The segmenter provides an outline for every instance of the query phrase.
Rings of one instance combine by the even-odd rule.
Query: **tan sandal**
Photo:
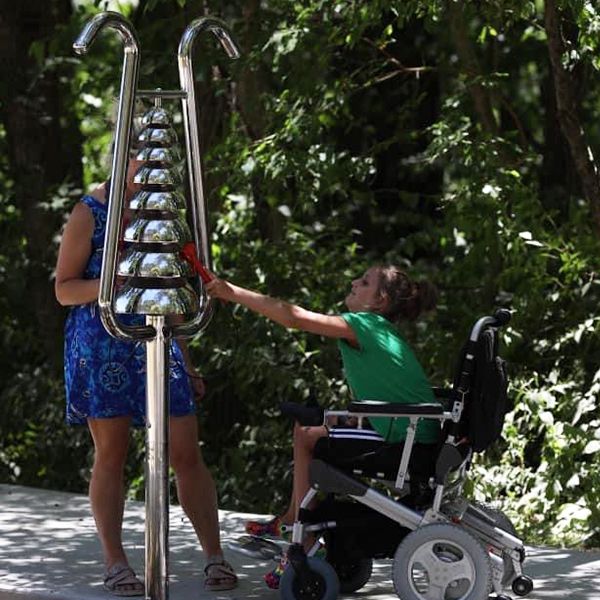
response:
[[[116,596],[124,597],[143,596],[145,593],[145,587],[142,581],[136,575],[132,568],[123,563],[115,563],[112,567],[105,572],[103,584],[105,590]]]
[[[238,583],[238,579],[231,565],[223,559],[219,561],[214,561],[207,564],[204,569],[205,577],[204,584],[204,588],[209,591],[224,591],[234,589]]]

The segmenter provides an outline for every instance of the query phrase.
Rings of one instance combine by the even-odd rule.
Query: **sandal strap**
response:
[[[112,588],[122,585],[142,585],[140,581],[131,567],[123,564],[118,563],[114,565],[105,573],[104,584]]]
[[[231,575],[235,575],[233,568],[227,561],[223,559],[224,560],[218,561],[212,561],[206,564],[204,568],[205,575],[210,568],[216,567],[220,570],[230,573]]]
[[[204,568],[204,573],[207,578],[220,580],[223,579],[232,579],[237,581],[237,576],[232,566],[224,559],[221,561],[213,561],[208,563]]]

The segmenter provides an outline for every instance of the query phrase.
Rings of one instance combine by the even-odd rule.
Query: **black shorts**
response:
[[[388,443],[376,432],[371,430],[335,428],[329,431],[329,435],[318,440],[315,446],[313,457],[324,461],[343,470],[351,472],[360,472],[365,475],[386,479],[396,479],[404,447],[404,442]],[[415,443],[412,450],[409,468],[411,475],[421,478],[428,478],[434,473],[437,456],[438,444],[431,444]]]

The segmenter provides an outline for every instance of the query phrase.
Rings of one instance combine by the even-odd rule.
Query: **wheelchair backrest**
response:
[[[499,339],[498,328],[510,321],[510,313],[505,310],[498,310],[493,317],[484,317],[477,322],[472,331],[469,340],[462,351],[453,387],[454,402],[463,402],[461,418],[458,425],[459,435],[467,438],[474,452],[480,452],[486,449],[500,437],[506,412],[511,408],[508,401],[506,363],[498,354]]]

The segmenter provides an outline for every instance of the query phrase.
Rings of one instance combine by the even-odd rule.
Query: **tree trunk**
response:
[[[467,84],[474,105],[475,111],[485,131],[490,134],[496,134],[498,127],[492,108],[492,104],[489,91],[476,81],[483,74],[476,54],[469,37],[464,18],[464,4],[450,0],[447,5],[451,34],[460,60],[464,70],[471,81]]]
[[[14,196],[22,216],[22,234],[26,239],[26,269],[17,275],[25,284],[26,298],[15,298],[15,311],[24,315],[40,339],[40,348],[49,360],[58,364],[62,359],[62,312],[55,300],[51,276],[56,250],[53,239],[60,227],[62,215],[42,207],[41,203],[48,201],[61,184],[71,183],[81,187],[81,144],[77,121],[69,116],[69,109],[65,104],[65,85],[59,79],[69,76],[64,67],[51,67],[35,59],[34,47],[46,56],[48,42],[60,26],[68,23],[72,10],[70,0],[30,0],[23,2],[0,0],[0,118],[6,132],[9,176],[14,183]]]
[[[600,180],[597,167],[591,149],[588,144],[579,116],[579,104],[576,92],[576,83],[572,74],[563,67],[562,58],[565,52],[565,48],[561,34],[561,16],[555,0],[546,0],[545,5],[544,19],[548,42],[548,48],[554,81],[556,97],[557,115],[560,127],[566,139],[584,194],[590,205],[596,226],[600,231]]]

